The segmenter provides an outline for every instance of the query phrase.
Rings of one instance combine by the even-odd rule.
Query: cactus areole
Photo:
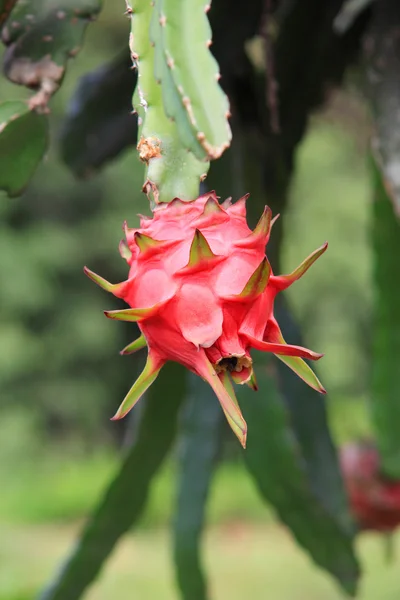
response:
[[[148,356],[145,368],[123,401],[113,419],[120,419],[128,413],[155,379],[166,361],[177,361],[207,381],[216,393],[230,426],[245,448],[247,428],[229,379],[238,384],[246,384],[257,390],[251,355],[252,349],[270,352],[282,360],[312,387],[324,394],[324,388],[303,358],[316,360],[323,356],[305,348],[286,343],[274,315],[274,300],[277,293],[287,288],[304,274],[311,265],[327,248],[327,243],[314,252],[292,274],[275,276],[265,254],[272,223],[270,210],[267,206],[253,232],[246,223],[246,196],[231,205],[230,198],[220,205],[214,191],[186,203],[177,198],[170,203],[157,206],[153,218],[141,217],[140,229],[131,229],[125,224],[126,241],[120,243],[120,253],[129,265],[128,280],[118,284],[111,284],[85,267],[86,274],[104,289],[125,301],[130,309],[104,312],[109,319],[137,322],[142,335],[121,352],[127,355],[147,345]]]

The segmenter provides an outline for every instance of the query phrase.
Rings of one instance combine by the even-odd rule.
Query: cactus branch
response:
[[[170,27],[176,25],[180,30],[183,26],[171,3],[146,0],[134,0],[131,6],[127,3],[127,13],[131,18],[130,50],[134,69],[138,69],[138,82],[133,99],[133,106],[138,115],[139,138],[138,147],[139,157],[146,165],[144,189],[154,209],[157,204],[169,202],[176,197],[186,200],[191,200],[198,196],[200,182],[207,176],[210,158],[217,158],[230,143],[230,129],[227,121],[228,111],[228,102],[217,82],[217,66],[208,49],[210,34],[209,24],[203,9],[201,32],[205,35],[204,48],[207,70],[200,74],[202,80],[196,81],[185,56],[193,49],[171,44],[172,37]],[[200,94],[204,78],[208,80],[206,91]],[[207,90],[210,86],[212,95],[207,106]],[[212,73],[212,85],[208,82]],[[189,100],[189,92],[194,94]],[[191,112],[194,106],[194,118]],[[215,113],[216,119],[210,118]]]

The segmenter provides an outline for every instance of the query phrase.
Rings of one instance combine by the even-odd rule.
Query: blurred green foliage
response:
[[[21,205],[3,203],[0,266],[1,275],[9,284],[0,291],[2,314],[1,337],[10,341],[0,346],[0,367],[2,394],[2,434],[0,439],[1,473],[15,473],[0,500],[0,515],[8,519],[35,521],[83,516],[93,503],[96,495],[116,465],[117,457],[110,446],[113,436],[108,419],[119,400],[118,391],[134,377],[132,363],[143,358],[117,356],[124,343],[119,327],[103,318],[102,309],[111,307],[112,299],[91,286],[82,273],[82,264],[103,260],[111,278],[123,277],[123,262],[117,253],[118,230],[125,214],[132,213],[131,200],[116,192],[112,201],[120,218],[114,216],[105,201],[92,200],[92,212],[82,222],[68,223],[62,211],[62,198],[57,198],[57,210],[64,218],[36,219],[39,197],[29,206],[27,192]],[[329,391],[331,416],[337,439],[342,441],[370,432],[363,400],[367,390],[368,346],[363,343],[370,304],[370,265],[368,243],[368,182],[364,156],[358,152],[354,142],[340,127],[325,123],[319,118],[298,153],[298,170],[292,190],[290,209],[285,221],[286,236],[284,263],[290,271],[300,255],[304,255],[326,238],[331,243],[324,261],[310,269],[307,286],[301,280],[290,291],[289,298],[304,327],[307,343],[327,354],[320,364],[324,382]],[[220,518],[226,508],[226,517],[259,514],[253,507],[261,502],[249,491],[243,483],[231,500],[238,512],[229,508],[229,474],[222,476],[228,478],[225,493],[221,487],[221,505],[217,513]],[[81,209],[90,204],[88,190],[106,193],[98,180],[78,185],[69,180],[70,192],[64,211],[73,203]],[[101,179],[115,183],[129,177],[133,157],[129,157],[109,168]],[[166,515],[158,516],[156,512],[167,507],[163,492],[171,484],[165,473],[160,480],[159,508],[151,508],[144,521],[165,522]],[[47,334],[37,334],[28,321],[21,326],[21,316],[43,314],[49,321]],[[63,172],[53,164],[43,166],[33,185],[44,187],[51,174],[59,183]],[[351,234],[332,225],[338,214],[346,211]],[[23,231],[14,225],[15,214],[25,213]],[[68,340],[66,349],[57,354],[55,350],[59,339]],[[60,270],[67,274],[61,290],[55,279]],[[40,199],[53,207],[51,193],[44,190]],[[319,209],[321,197],[325,198],[329,219]],[[59,419],[61,430],[51,428],[52,419]],[[53,377],[53,392],[49,387],[49,370]],[[54,402],[60,392],[65,402]],[[31,502],[23,502],[28,493]],[[306,313],[310,305],[315,311]]]
[[[27,459],[43,449],[43,444],[64,443],[85,448],[92,447],[100,441],[110,442],[118,425],[109,425],[104,417],[110,415],[133,379],[136,357],[119,358],[117,352],[133,336],[129,332],[103,318],[101,309],[117,307],[115,299],[100,294],[82,275],[84,263],[115,281],[125,276],[124,264],[117,251],[122,222],[126,218],[131,226],[135,225],[136,213],[149,211],[140,191],[141,169],[131,151],[90,181],[78,183],[59,161],[55,145],[44,162],[26,193],[18,202],[2,199],[0,206],[0,333],[0,379],[3,434],[0,441],[4,465]],[[322,263],[311,269],[306,282],[300,281],[289,292],[289,298],[304,327],[307,344],[325,351],[326,356],[320,364],[324,381],[329,390],[334,420],[340,433],[341,412],[334,409],[338,403],[351,412],[366,392],[369,335],[370,279],[370,250],[367,242],[368,196],[368,179],[363,155],[358,152],[353,139],[336,124],[328,125],[319,119],[298,154],[298,171],[292,186],[290,210],[285,217],[286,242],[283,261],[288,270],[323,240],[328,239],[331,245]],[[80,76],[100,64],[123,47],[129,26],[120,16],[120,10],[108,2],[96,25],[88,29],[86,42],[78,61],[71,62],[63,86],[52,103],[52,138],[57,135],[65,106]],[[0,99],[26,96],[26,91],[1,80]],[[340,214],[341,228],[335,227]]]
[[[55,144],[25,194],[16,202],[1,198],[0,209],[0,398],[1,433],[0,440],[0,480],[8,482],[0,496],[0,523],[39,523],[76,520],[86,516],[119,463],[121,442],[129,433],[130,422],[108,423],[144,360],[143,352],[131,357],[120,357],[117,352],[135,337],[135,325],[116,324],[105,319],[101,310],[119,308],[121,304],[92,285],[81,272],[84,264],[114,282],[126,277],[126,266],[117,253],[124,219],[133,227],[137,222],[136,214],[148,212],[147,202],[139,190],[143,173],[134,152],[127,153],[90,180],[76,182],[59,159]],[[314,117],[307,138],[297,152],[297,171],[291,187],[289,208],[284,217],[285,240],[282,264],[287,272],[327,238],[330,245],[324,260],[316,264],[304,281],[299,281],[287,294],[304,331],[306,345],[326,353],[319,365],[322,380],[329,393],[329,412],[337,441],[371,433],[364,402],[368,388],[368,362],[370,349],[371,275],[371,251],[368,241],[370,189],[363,145],[347,130],[345,117],[339,112],[329,122],[324,114]],[[57,139],[66,105],[80,76],[117,54],[125,46],[129,27],[116,3],[109,2],[95,27],[89,27],[86,43],[77,61],[70,64],[64,84],[52,102],[52,140]],[[271,516],[256,493],[242,465],[232,461],[217,470],[207,514],[211,524],[231,523],[237,519],[252,522],[270,522]],[[176,468],[173,459],[158,477],[141,525],[147,528],[166,525],[173,511]],[[11,586],[0,581],[0,599],[14,600],[31,598],[32,591],[22,586],[22,595],[11,597]],[[360,129],[368,129],[361,104],[356,101]],[[0,100],[11,97],[11,86],[1,80]],[[12,87],[12,97],[26,97],[26,91]],[[263,584],[257,584],[262,595]]]

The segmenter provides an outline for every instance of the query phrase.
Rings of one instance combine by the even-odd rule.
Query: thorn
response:
[[[271,282],[279,291],[285,290],[295,281],[301,278],[312,265],[326,250],[328,246],[328,242],[325,242],[321,247],[316,250],[301,263],[293,272],[288,275],[275,276]]]
[[[317,353],[303,347],[284,343],[285,344],[260,340],[246,333],[245,335],[250,346],[257,350],[268,352],[281,356],[286,356],[304,358],[311,360],[318,360],[324,356],[323,354]]]
[[[111,293],[115,295],[119,295],[123,287],[126,282],[124,282],[117,284],[112,284],[105,279],[95,273],[89,269],[85,266],[83,270],[86,275],[100,287],[106,291]]]
[[[140,399],[145,392],[156,379],[164,363],[157,357],[152,356],[150,352],[149,353],[145,366],[142,372],[125,397],[116,413],[111,419],[113,421],[123,418],[135,405]]]
[[[230,206],[228,211],[230,215],[242,216],[245,217],[246,215],[246,202],[250,195],[251,194],[246,194],[235,202],[235,203]]]
[[[122,229],[127,240],[129,233],[136,231],[132,228],[129,228],[126,220],[123,222]]]
[[[250,379],[246,382],[244,383],[254,391],[258,391],[258,386],[255,374],[253,369]]]
[[[232,197],[228,197],[222,202],[221,207],[224,209],[226,209],[230,207],[232,203]]]
[[[202,215],[206,216],[206,215],[222,213],[225,212],[221,206],[218,202],[214,197],[210,197],[205,203]]]
[[[186,275],[191,272],[195,272],[212,267],[224,260],[224,256],[214,254],[211,249],[207,241],[199,229],[196,229],[194,237],[191,246],[189,256],[189,260],[186,266],[179,270],[177,274],[180,275]]]
[[[111,319],[120,321],[131,322],[138,322],[143,320],[149,317],[157,311],[151,310],[155,307],[148,308],[143,308],[133,309],[131,308],[122,310],[104,311],[105,316]]]
[[[240,294],[229,296],[225,299],[241,302],[239,301],[246,301],[262,293],[267,286],[271,272],[271,268],[267,258],[265,256],[262,261],[251,276]]]
[[[266,237],[269,234],[271,225],[272,213],[271,209],[267,206],[265,206],[263,213],[258,222],[252,234],[254,236]]]
[[[186,267],[192,267],[196,266],[204,261],[215,258],[216,256],[212,251],[206,239],[199,229],[196,228],[193,240],[191,245],[189,257],[189,261]]]
[[[141,252],[145,252],[150,249],[155,247],[161,243],[157,240],[155,240],[149,236],[143,234],[138,232],[135,232],[134,236],[134,240],[136,243],[138,247]]]
[[[280,213],[278,213],[271,221],[270,227],[272,228],[275,223],[279,218],[280,217]]]
[[[173,294],[167,298],[157,303],[152,306],[144,308],[131,308],[122,310],[104,311],[104,314],[109,318],[115,320],[131,322],[139,322],[153,316],[164,306],[170,301],[173,296]]]
[[[119,244],[119,250],[121,257],[128,261],[131,259],[132,255],[132,253],[129,248],[125,240],[121,240]]]
[[[134,235],[134,239],[141,253],[141,254],[145,254],[146,258],[150,255],[158,252],[163,249],[171,248],[179,244],[179,240],[157,240],[152,238],[137,231],[136,231]]]
[[[265,247],[268,241],[271,228],[271,221],[272,213],[271,209],[267,206],[265,206],[263,213],[256,226],[254,230],[246,237],[241,240],[235,241],[235,246],[240,247],[251,247],[260,242],[262,242]]]
[[[141,349],[145,347],[147,344],[145,337],[144,338],[143,333],[140,337],[129,344],[124,348],[120,351],[120,355],[128,355],[132,354]]]

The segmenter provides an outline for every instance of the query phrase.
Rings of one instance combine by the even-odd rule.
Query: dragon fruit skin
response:
[[[340,464],[350,504],[354,517],[362,530],[373,530],[383,532],[392,532],[400,523],[400,482],[387,479],[382,475],[380,467],[380,458],[376,447],[370,443],[353,443],[342,447],[340,454]]]
[[[272,225],[270,208],[266,207],[253,232],[246,223],[246,195],[233,205],[229,199],[220,205],[214,191],[187,203],[177,199],[156,208],[153,218],[141,217],[139,229],[130,229],[125,225],[126,242],[120,243],[120,253],[129,265],[129,279],[119,284],[111,284],[85,267],[86,274],[104,289],[123,299],[131,308],[118,311],[105,311],[106,316],[112,319],[137,322],[143,335],[120,353],[129,354],[148,344],[148,357],[144,370],[126,396],[113,419],[123,418],[155,379],[166,361],[171,360],[180,363],[207,381],[215,391],[230,425],[245,448],[247,427],[240,410],[229,377],[235,382],[257,388],[250,352],[251,348],[274,353],[312,387],[324,394],[324,388],[303,358],[316,360],[323,356],[302,347],[286,344],[273,313],[275,295],[299,279],[327,247],[327,243],[314,252],[290,275],[274,276],[265,253]]]

